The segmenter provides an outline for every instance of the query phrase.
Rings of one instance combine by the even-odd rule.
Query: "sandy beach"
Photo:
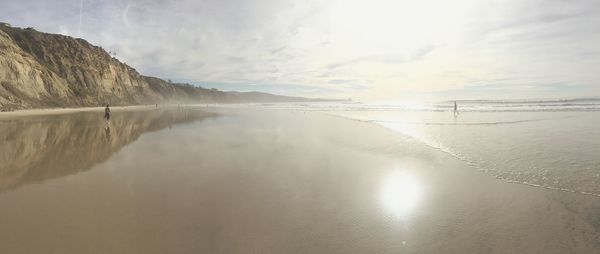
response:
[[[452,156],[370,122],[354,121],[320,113],[286,110],[218,108],[157,108],[148,106],[141,110],[115,110],[110,124],[106,124],[97,110],[50,111],[0,113],[0,253],[368,253],[600,253],[600,197],[512,183],[482,173]]]
[[[0,120],[5,119],[12,119],[20,117],[28,116],[45,115],[55,115],[76,113],[85,112],[104,112],[104,106],[100,107],[90,107],[68,108],[47,108],[35,109],[19,110],[4,112],[0,112]],[[113,111],[119,112],[126,111],[137,111],[150,110],[157,109],[159,106],[152,104],[154,105],[143,105],[121,106],[110,106],[112,112]],[[160,104],[160,108],[171,107],[176,107],[178,105],[170,104],[168,105],[161,105]]]

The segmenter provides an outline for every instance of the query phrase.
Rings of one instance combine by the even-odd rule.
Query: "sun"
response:
[[[422,195],[422,186],[416,177],[405,172],[395,172],[385,177],[383,181],[380,193],[380,200],[384,208],[395,217],[403,217],[411,213],[419,202]]]

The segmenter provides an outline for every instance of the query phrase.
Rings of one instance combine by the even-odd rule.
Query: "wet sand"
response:
[[[4,112],[0,112],[0,120],[5,119],[13,119],[19,117],[41,115],[57,115],[74,113],[87,112],[104,112],[104,106],[100,107],[91,107],[69,108],[59,108],[37,109],[18,110],[14,111]],[[135,111],[150,110],[158,108],[156,105],[136,105],[132,106],[110,106],[112,112]],[[173,107],[173,105],[169,105],[168,107]],[[166,107],[161,105],[161,108]]]
[[[211,112],[188,108],[181,109],[114,112],[110,127],[104,125],[100,112],[79,112],[71,114],[0,117],[0,253],[600,253],[600,198],[591,196],[508,183],[481,173],[451,156],[369,123],[359,122],[319,114],[294,111],[235,109],[207,109]]]

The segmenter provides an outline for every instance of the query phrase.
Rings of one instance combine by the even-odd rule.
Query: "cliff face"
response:
[[[158,78],[144,76],[145,81],[147,82],[152,90],[162,95],[162,99],[166,101],[196,102],[237,102],[231,98],[227,98],[227,92],[225,92],[213,89],[207,89],[184,84],[174,84]]]
[[[153,77],[148,77],[144,76],[144,78],[154,92],[155,91],[161,95],[163,100],[170,101],[174,101],[191,103],[198,102],[221,103],[237,103],[260,102],[296,102],[319,101],[326,101],[322,99],[313,99],[298,97],[283,96],[260,92],[226,92],[213,89],[208,89],[200,87],[196,87],[188,84],[169,83],[161,79]],[[334,100],[326,100],[330,102]]]
[[[69,106],[95,106],[107,103],[116,104],[139,104],[145,102],[161,100],[161,96],[151,89],[140,74],[134,69],[120,62],[99,47],[93,46],[84,40],[60,35],[40,33],[32,29],[25,29],[6,27],[0,27],[0,106],[9,110],[36,107]]]
[[[166,102],[171,101],[200,103],[205,102],[293,101],[307,100],[300,98],[277,96],[260,93],[232,93],[180,84],[173,84],[158,78],[142,76],[136,70],[114,58],[101,48],[93,45],[84,40],[61,35],[42,33],[29,28],[23,29],[0,25],[0,111],[8,111],[18,109],[53,107],[99,106],[104,104],[125,105]]]

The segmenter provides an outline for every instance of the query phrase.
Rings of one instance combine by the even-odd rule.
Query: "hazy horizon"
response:
[[[33,27],[41,31],[83,38],[116,54],[117,58],[146,75],[213,88],[236,91],[256,91],[295,96],[332,98],[350,98],[361,101],[556,98],[600,97],[599,73],[594,68],[600,64],[600,35],[596,32],[600,26],[600,3],[593,1],[470,1],[403,1],[381,0],[323,1],[271,0],[249,1],[159,1],[155,0],[109,1],[88,0],[56,1],[2,1],[1,21],[20,27]]]

